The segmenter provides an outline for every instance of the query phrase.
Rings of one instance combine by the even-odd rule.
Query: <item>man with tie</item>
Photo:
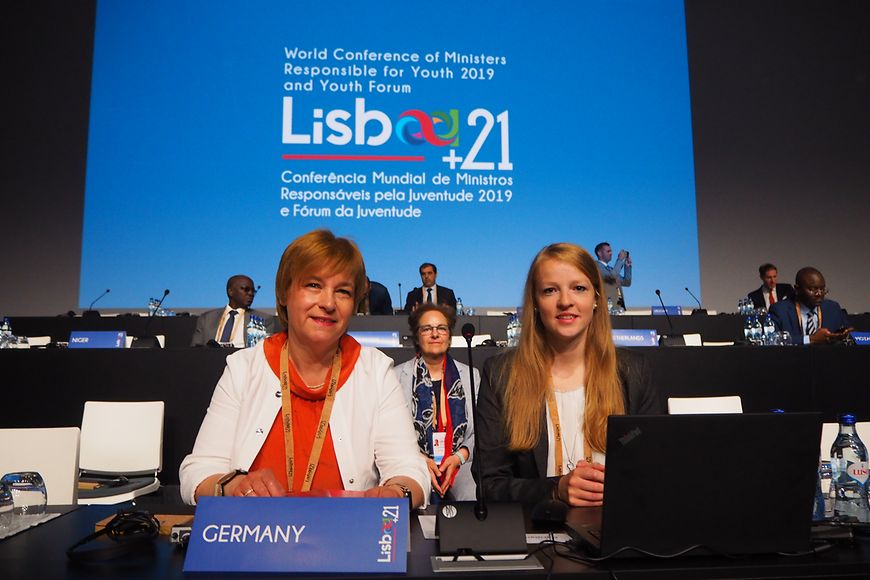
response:
[[[843,341],[853,329],[849,327],[846,315],[836,301],[824,299],[828,292],[824,277],[816,268],[806,267],[797,272],[795,282],[795,300],[782,300],[771,305],[769,312],[777,330],[783,330],[789,333],[792,344],[819,344]]]
[[[632,281],[632,262],[629,252],[623,249],[618,254],[616,263],[612,268],[609,264],[612,258],[612,248],[608,242],[601,242],[595,246],[594,251],[597,258],[597,263],[604,285],[607,296],[611,301],[612,306],[626,307],[622,288],[630,286]]]
[[[226,287],[228,303],[225,307],[207,311],[198,316],[191,346],[202,346],[210,343],[241,348],[245,347],[247,325],[252,314],[264,320],[267,334],[271,334],[277,331],[276,316],[250,309],[256,291],[253,280],[245,275],[234,275],[228,279]]]
[[[765,263],[759,267],[759,274],[762,281],[762,286],[758,289],[748,294],[748,298],[752,301],[754,307],[768,309],[774,304],[779,301],[789,299],[794,301],[794,291],[790,284],[781,284],[777,283],[778,272],[776,266],[769,263]]]
[[[422,287],[416,287],[408,292],[404,309],[405,313],[410,313],[421,304],[426,303],[433,303],[446,305],[456,310],[456,299],[453,290],[444,286],[436,286],[437,268],[433,263],[422,263],[419,269],[422,283]]]

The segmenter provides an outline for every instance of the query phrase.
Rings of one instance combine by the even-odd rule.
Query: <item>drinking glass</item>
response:
[[[23,472],[6,473],[1,480],[8,488],[12,496],[15,514],[26,515],[39,515],[45,512],[47,501],[47,493],[43,477],[37,472],[29,471]]]

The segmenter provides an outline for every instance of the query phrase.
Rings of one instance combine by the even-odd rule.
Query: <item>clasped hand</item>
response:
[[[559,479],[558,486],[558,498],[571,506],[580,507],[593,507],[603,505],[603,497],[605,473],[605,465],[598,463],[581,460],[573,470]]]

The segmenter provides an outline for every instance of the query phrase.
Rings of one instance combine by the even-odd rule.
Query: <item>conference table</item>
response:
[[[596,565],[587,564],[555,554],[552,547],[529,546],[545,569],[531,572],[465,573],[434,574],[429,558],[437,552],[437,541],[424,539],[417,517],[412,517],[410,550],[407,561],[407,577],[416,578],[446,577],[455,579],[515,576],[526,578],[575,577],[594,579],[662,579],[822,577],[866,577],[870,566],[870,548],[865,540],[834,545],[814,555],[802,556],[750,556],[731,559],[720,556],[689,556],[666,560],[639,558],[613,560]],[[67,512],[50,521],[0,541],[0,569],[4,578],[38,578],[65,579],[122,578],[126,580],[148,580],[219,576],[183,574],[185,550],[171,543],[167,536],[160,536],[144,551],[118,559],[88,564],[69,562],[66,556],[66,548],[93,531],[97,522],[114,514],[117,508],[112,506],[64,506],[56,510]],[[191,513],[191,507],[149,502],[146,496],[134,509],[146,509],[153,514]],[[85,547],[89,549],[109,545],[104,538]],[[348,575],[293,575],[318,578],[340,578]],[[256,574],[256,578],[288,577],[280,574]],[[220,578],[244,577],[244,574],[220,574]],[[341,549],[336,545],[335,558],[341,558]],[[566,548],[560,548],[560,553],[571,552]],[[396,576],[366,575],[383,578]],[[118,507],[130,508],[129,503]]]

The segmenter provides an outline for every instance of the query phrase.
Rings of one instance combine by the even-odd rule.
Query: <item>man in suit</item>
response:
[[[371,281],[367,276],[367,287],[364,299],[360,303],[357,312],[359,314],[384,315],[393,315],[393,308],[391,298],[386,287],[375,281]]]
[[[618,254],[616,263],[612,268],[609,264],[613,253],[609,242],[601,242],[595,246],[594,251],[597,258],[597,263],[604,285],[607,296],[611,301],[612,306],[626,307],[622,288],[630,286],[632,281],[632,262],[629,252],[623,249]]]
[[[246,330],[252,314],[264,320],[267,333],[271,334],[278,331],[277,318],[273,315],[250,309],[256,291],[253,280],[245,275],[234,275],[228,279],[226,287],[228,303],[225,307],[207,311],[199,315],[193,337],[190,346],[201,346],[209,344],[231,346],[239,348],[245,348]]]
[[[783,330],[789,333],[792,344],[821,344],[835,342],[844,340],[852,330],[845,315],[837,302],[825,299],[827,292],[825,279],[816,268],[806,267],[798,271],[795,281],[795,299],[776,302],[770,308],[769,312],[777,330]]]
[[[755,308],[761,308],[768,309],[774,304],[782,300],[794,300],[794,289],[788,284],[781,284],[777,283],[778,272],[776,266],[769,263],[765,263],[759,267],[759,274],[762,281],[762,286],[758,289],[749,293],[748,296],[751,300]]]
[[[447,305],[456,310],[456,300],[454,292],[450,288],[436,285],[437,271],[437,267],[431,263],[423,263],[419,268],[422,283],[422,287],[416,287],[407,294],[404,310],[407,313],[412,312],[418,305],[430,302]]]

